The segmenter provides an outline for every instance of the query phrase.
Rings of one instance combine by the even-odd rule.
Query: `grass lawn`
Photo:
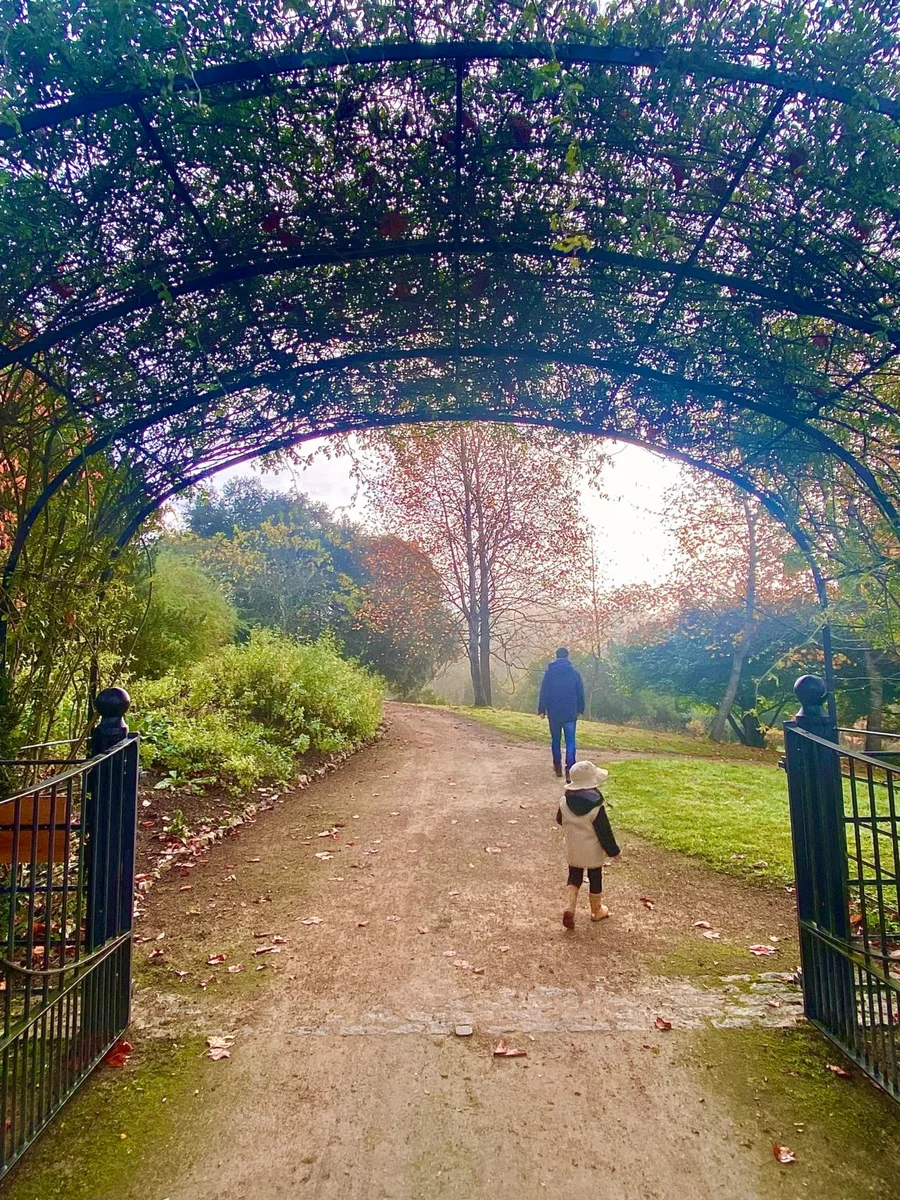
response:
[[[604,752],[622,750],[673,756],[626,759],[609,763],[610,779],[603,791],[610,803],[610,817],[614,827],[631,831],[662,847],[699,858],[718,871],[781,886],[794,880],[785,773],[776,767],[777,755],[774,751],[754,751],[729,743],[726,747],[680,735],[584,721],[579,722],[579,753],[593,755],[602,764]],[[487,724],[514,737],[545,743],[546,721],[534,715],[503,710],[454,707],[452,711]],[[754,870],[754,863],[767,864]]]
[[[610,764],[610,778],[604,789],[613,827],[630,830],[663,847],[700,858],[718,871],[781,885],[794,879],[785,774],[776,768],[737,763],[710,762],[702,759],[631,759]],[[760,861],[767,866],[752,869]]]
[[[578,723],[578,739],[579,753],[591,751],[621,751],[689,756],[694,758],[775,763],[778,751],[749,749],[736,743],[717,744],[703,738],[693,738],[683,734],[662,732],[629,726],[614,725],[581,719]],[[489,709],[464,706],[440,706],[516,737],[544,744],[548,741],[547,720],[534,714],[501,709]]]

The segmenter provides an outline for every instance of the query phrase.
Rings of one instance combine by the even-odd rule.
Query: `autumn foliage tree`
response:
[[[672,531],[678,552],[673,571],[664,586],[670,603],[678,614],[690,613],[692,630],[711,654],[731,660],[726,680],[709,732],[712,740],[722,741],[750,658],[760,650],[761,639],[771,635],[771,621],[816,598],[808,570],[798,558],[797,547],[788,533],[769,516],[754,497],[699,472],[688,470],[669,500],[665,516]],[[795,627],[791,636],[803,639]],[[721,619],[726,612],[732,619]]]
[[[525,625],[541,619],[577,588],[587,540],[577,489],[582,445],[575,439],[503,425],[460,423],[375,432],[366,437],[359,467],[376,521],[386,531],[416,546],[435,565],[446,602],[455,617],[456,634],[467,656],[476,706],[492,704],[491,659],[505,656]]]

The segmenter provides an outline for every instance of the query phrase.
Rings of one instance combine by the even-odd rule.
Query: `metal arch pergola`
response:
[[[99,454],[131,464],[135,483],[115,516],[123,543],[155,505],[224,466],[313,436],[405,421],[482,418],[531,422],[633,440],[698,465],[754,493],[793,533],[824,583],[815,561],[831,552],[835,506],[862,494],[888,530],[900,528],[896,457],[900,338],[897,14],[855,27],[819,14],[792,45],[751,44],[742,9],[729,26],[637,4],[591,24],[592,5],[570,5],[581,25],[556,19],[551,40],[524,40],[503,4],[482,5],[481,39],[443,41],[425,40],[434,20],[409,14],[381,35],[324,30],[297,49],[287,26],[203,54],[183,33],[177,71],[167,47],[120,71],[113,86],[29,75],[9,53],[0,130],[7,180],[0,208],[6,267],[0,286],[0,370],[36,372],[91,431],[38,497],[13,542],[4,577],[9,585],[34,516]],[[189,4],[188,15],[226,18],[241,6]],[[772,4],[773,28],[791,6]]]

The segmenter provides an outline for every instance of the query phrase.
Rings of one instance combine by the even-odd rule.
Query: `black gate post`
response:
[[[831,1034],[852,1045],[856,1034],[855,997],[852,963],[829,942],[836,940],[849,947],[851,939],[844,798],[836,724],[824,706],[828,697],[825,681],[809,674],[796,681],[794,691],[802,706],[793,721],[786,721],[784,728],[804,998],[807,1017]],[[802,730],[826,741],[828,746],[802,735]]]
[[[94,702],[101,719],[91,734],[91,755],[103,754],[127,740],[121,752],[102,762],[92,772],[89,803],[85,822],[87,837],[87,947],[90,951],[131,930],[133,918],[133,896],[136,842],[138,770],[138,737],[130,736],[124,717],[130,704],[130,697],[123,688],[113,687],[101,691]],[[132,946],[129,938],[105,964],[113,976],[107,982],[114,1012],[110,1014],[116,1030],[123,1031],[130,1019]]]

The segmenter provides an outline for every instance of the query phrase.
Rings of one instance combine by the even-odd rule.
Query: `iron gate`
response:
[[[93,735],[90,758],[67,762],[38,755],[1,764],[19,787],[0,806],[0,988],[2,992],[3,1029],[0,1046],[0,1177],[9,1169],[122,1034],[130,1019],[132,898],[137,801],[138,739],[127,731],[123,718],[129,699],[121,689],[109,689],[96,699],[102,718]]]
[[[890,753],[874,755],[840,745],[838,729],[823,709],[826,693],[824,681],[806,675],[794,688],[802,707],[796,718],[784,726],[806,1017],[892,1096],[900,1100],[900,825],[900,765],[892,764]]]

